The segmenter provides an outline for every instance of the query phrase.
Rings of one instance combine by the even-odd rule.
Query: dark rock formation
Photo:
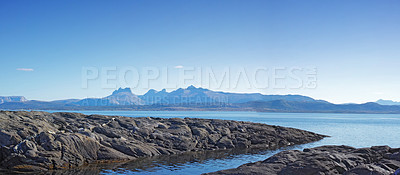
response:
[[[319,140],[325,136],[301,130],[255,123],[209,119],[175,118],[170,119],[154,118],[135,118],[115,116],[87,115],[76,113],[56,113],[13,111],[0,111],[0,168],[23,171],[58,169],[68,169],[86,164],[130,160],[140,157],[176,154],[188,151],[213,150],[232,148],[261,148],[274,149],[290,145],[301,144]]]
[[[369,148],[362,148],[358,149],[347,146],[323,146],[300,151],[296,150],[284,151],[277,154],[263,161],[241,165],[238,168],[220,171],[212,173],[208,173],[209,175],[220,174],[239,174],[243,175],[256,174],[267,174],[271,175],[275,174],[284,175],[289,175],[293,174],[300,175],[329,175],[333,174],[356,175],[381,175],[400,174],[400,148],[391,148],[387,146],[377,146]]]

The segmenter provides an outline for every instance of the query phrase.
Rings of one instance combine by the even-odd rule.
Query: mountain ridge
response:
[[[175,90],[170,92],[166,92],[165,89],[158,91],[151,89],[143,95],[138,96],[143,100],[146,101],[146,104],[155,104],[159,103],[164,104],[174,104],[183,103],[181,97],[190,98],[185,100],[192,100],[202,99],[206,102],[211,103],[242,103],[252,101],[259,101],[257,100],[267,101],[284,99],[288,101],[315,101],[315,99],[306,96],[289,94],[287,95],[266,95],[259,93],[233,93],[218,91],[213,91],[208,89],[202,88],[197,88],[192,85],[185,89],[181,88]]]
[[[144,95],[135,95],[130,88],[120,88],[112,92],[111,95],[101,98],[69,99],[52,101],[48,102],[44,101],[28,100],[19,100],[7,102],[0,104],[0,109],[17,110],[112,110],[191,110],[202,111],[206,110],[219,111],[247,111],[270,112],[293,112],[300,113],[304,112],[327,113],[400,113],[400,105],[383,105],[373,102],[358,104],[336,104],[321,100],[317,100],[307,96],[290,94],[288,95],[266,95],[259,93],[235,93],[216,91],[203,88],[197,88],[193,86],[185,88],[181,88],[168,92],[164,89],[158,91],[150,88]]]
[[[118,90],[112,91],[114,92],[110,95],[106,97],[102,98],[89,98],[83,99],[75,103],[82,106],[108,106],[129,105],[141,105],[144,103],[143,102],[139,97],[132,93],[131,89],[129,88],[119,88]]]
[[[400,105],[400,102],[391,100],[386,100],[380,99],[375,102],[381,105]]]
[[[29,101],[23,96],[0,96],[0,104],[10,102],[22,102]]]

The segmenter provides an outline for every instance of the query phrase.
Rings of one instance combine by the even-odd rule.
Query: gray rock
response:
[[[15,132],[11,132],[3,131],[0,129],[0,146],[14,145],[20,142],[21,141],[21,137],[17,134]]]
[[[193,127],[192,130],[193,135],[200,136],[198,137],[203,138],[205,137],[209,134],[207,130],[203,128],[201,128]]]
[[[302,144],[319,140],[327,136],[291,128],[287,128],[255,123],[208,119],[176,118],[171,119],[155,118],[136,118],[115,116],[85,115],[77,113],[56,113],[13,111],[0,111],[0,168],[16,171],[43,171],[57,169],[69,169],[88,164],[133,160],[140,157],[147,157],[151,156],[177,154],[189,151],[196,151],[235,148],[270,148],[270,145],[287,146],[287,143]]]
[[[235,147],[233,143],[232,144],[232,140],[225,136],[223,137],[218,141],[217,146],[220,148],[224,149],[229,148],[233,148]]]
[[[390,175],[400,168],[400,161],[396,160],[399,153],[387,146],[382,146],[367,148],[362,148],[358,149],[347,146],[323,146],[314,148],[306,149],[302,151],[295,150],[283,151],[263,161],[241,165],[237,168],[210,173],[205,173],[209,175],[226,174],[257,175],[255,174],[286,175],[292,174],[301,175],[332,175],[336,174],[353,175]]]

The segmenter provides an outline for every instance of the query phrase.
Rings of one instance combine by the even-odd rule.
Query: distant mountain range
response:
[[[142,105],[146,103],[140,98],[134,94],[132,92],[130,88],[124,88],[126,89],[119,88],[119,89],[115,91],[109,96],[102,98],[87,98],[76,102],[72,102],[74,103],[81,106],[116,106],[135,105]]]
[[[381,99],[375,102],[381,105],[400,105],[400,102],[398,102],[390,100],[383,100]]]
[[[21,96],[0,96],[0,104],[10,102],[24,102],[28,100],[25,97]]]
[[[297,101],[305,102],[308,101],[315,101],[314,99],[306,96],[296,95],[265,95],[258,93],[250,93],[246,94],[242,93],[230,93],[214,91],[202,88],[197,88],[193,86],[190,86],[185,89],[180,88],[176,90],[169,93],[164,89],[160,91],[158,91],[151,89],[145,94],[139,97],[144,103],[148,105],[153,104],[172,104],[191,103],[195,104],[216,103],[224,103],[229,104],[240,103],[244,103],[252,101],[270,101],[274,100]]]
[[[23,97],[0,97],[0,109],[18,110],[22,109],[29,110],[220,110],[231,111],[233,110],[271,112],[322,112],[345,113],[400,113],[400,106],[398,102],[384,100],[380,100],[375,103],[372,102],[363,104],[335,104],[320,100],[316,100],[310,97],[299,95],[265,95],[258,93],[231,93],[214,91],[207,89],[190,86],[184,89],[182,88],[169,92],[164,89],[160,91],[151,89],[143,95],[137,95],[133,94],[130,88],[120,88],[107,97],[101,98],[71,99],[53,101],[47,102],[43,101],[27,100]]]
[[[392,106],[382,105],[372,102],[361,104],[335,104],[327,102],[320,102],[318,101],[308,102],[288,101],[280,100],[273,101],[261,102],[259,101],[246,103],[246,107],[254,109],[261,112],[298,112],[321,113],[396,113],[400,113],[400,106],[396,105]]]

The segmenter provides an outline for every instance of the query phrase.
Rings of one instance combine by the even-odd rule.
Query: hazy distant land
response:
[[[180,88],[171,92],[165,90],[157,91],[152,89],[143,95],[136,95],[128,88],[123,89],[121,88],[115,91],[109,96],[102,98],[71,99],[52,101],[44,101],[28,100],[24,97],[19,96],[7,97],[0,97],[0,109],[15,110],[166,110],[181,110],[212,111],[216,110],[225,111],[248,111],[271,112],[288,112],[331,113],[400,113],[400,107],[399,103],[387,100],[382,100],[361,104],[335,104],[322,100],[317,100],[310,97],[299,95],[265,95],[258,93],[230,93],[214,91],[202,88],[198,88],[190,86],[185,89]]]

